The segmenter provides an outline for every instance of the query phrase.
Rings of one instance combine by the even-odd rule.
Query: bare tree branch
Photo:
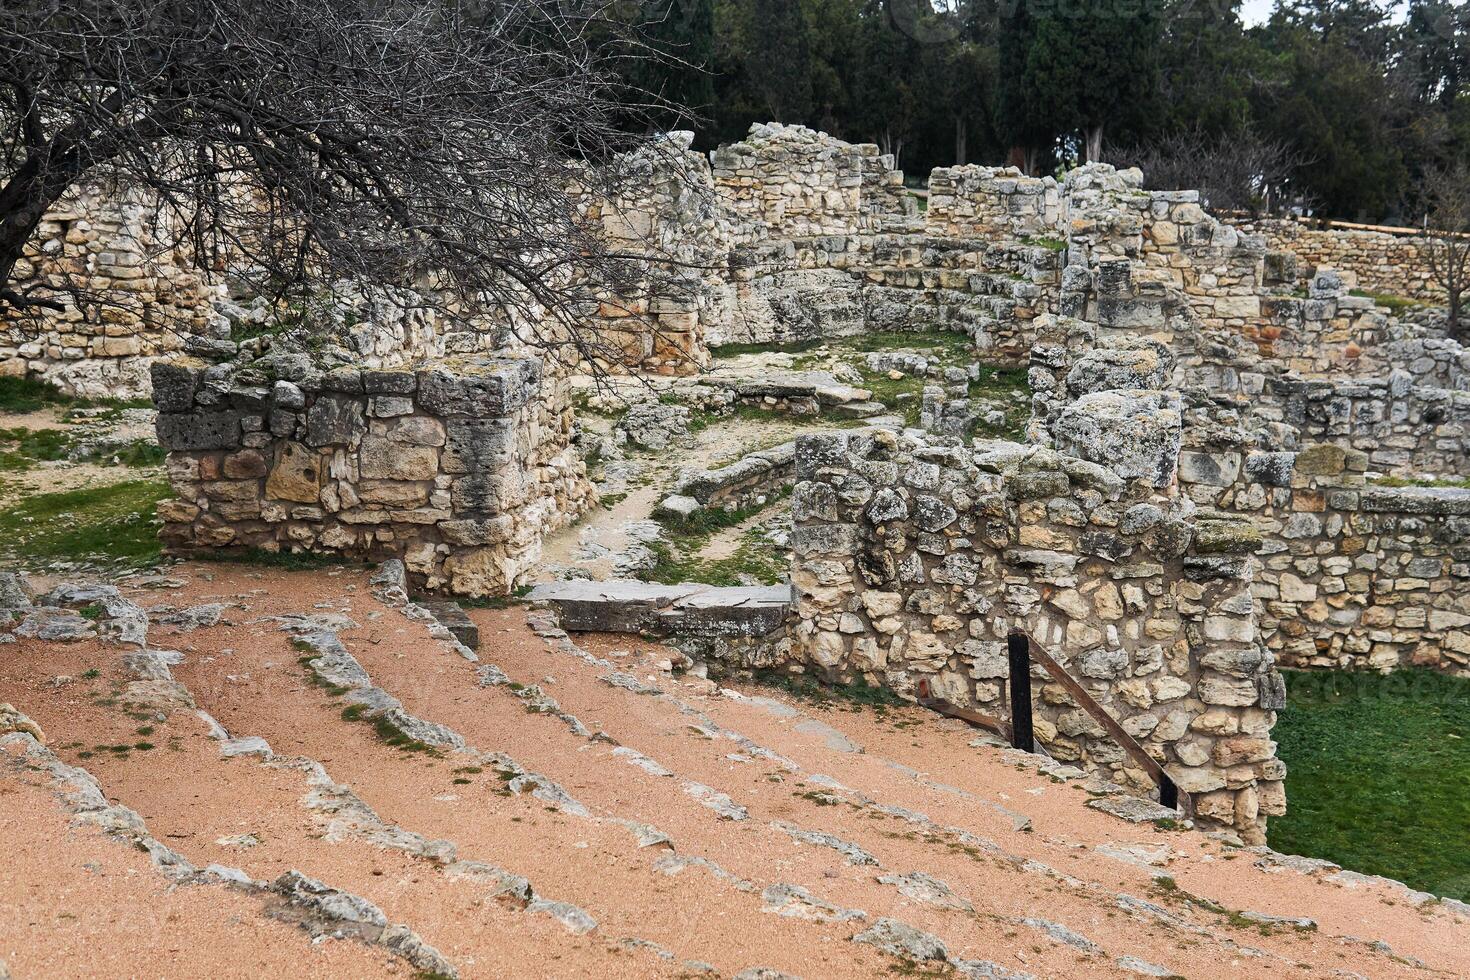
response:
[[[60,302],[56,297],[25,297],[17,288],[15,269],[45,212],[83,182],[106,181],[147,193],[160,243],[211,276],[227,275],[237,289],[287,307],[321,303],[324,297],[416,294],[442,314],[471,325],[521,329],[534,344],[595,348],[584,312],[596,296],[647,289],[659,266],[608,246],[584,215],[587,200],[616,198],[621,169],[604,165],[617,155],[650,144],[637,106],[668,112],[655,96],[627,92],[619,63],[652,55],[603,0],[10,0],[0,10],[0,314]]]

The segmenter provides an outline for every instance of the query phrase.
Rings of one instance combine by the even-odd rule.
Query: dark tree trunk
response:
[[[955,122],[955,166],[964,166],[967,162],[967,125],[964,116],[957,116]]]
[[[1085,162],[1092,163],[1101,161],[1104,132],[1104,126],[1101,122],[1094,125],[1089,126],[1085,134]]]
[[[23,256],[25,248],[48,209],[58,201],[84,170],[80,155],[73,153],[53,161],[49,147],[32,153],[0,191],[0,305],[21,308],[34,304],[10,286],[15,266]]]

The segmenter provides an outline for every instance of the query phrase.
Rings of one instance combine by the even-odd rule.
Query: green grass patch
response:
[[[922,392],[927,385],[939,383],[925,377],[905,375],[898,378],[890,378],[887,373],[874,372],[861,365],[858,369],[863,379],[861,386],[871,391],[872,399],[904,417],[906,426],[918,426],[922,408]]]
[[[166,457],[166,451],[155,441],[147,439],[136,439],[116,451],[101,453],[97,458],[108,461],[115,461],[120,465],[135,468],[148,468],[162,465]]]
[[[803,415],[772,410],[752,405],[737,405],[720,414],[697,409],[691,410],[689,427],[690,433],[697,433],[711,426],[734,419],[763,423],[781,421],[792,425],[818,427],[827,429],[860,427],[867,424],[862,420],[843,418],[823,413],[811,415]]]
[[[514,588],[509,596],[456,597],[455,601],[464,609],[489,609],[496,610],[507,609],[520,604],[533,589],[535,585],[525,584]]]
[[[0,377],[0,413],[20,414],[38,411],[47,408],[110,408],[151,407],[151,401],[144,399],[129,400],[108,398],[100,399],[81,398],[65,394],[53,384],[33,378]]]
[[[1067,247],[1067,242],[1062,239],[1050,236],[1022,236],[1020,240],[1025,244],[1055,252],[1064,251]]]
[[[172,494],[168,484],[161,480],[141,480],[50,494],[34,495],[0,512],[0,557],[33,568],[60,561],[85,562],[130,567],[146,567],[157,563],[161,556],[155,505]]]
[[[652,541],[649,545],[657,560],[657,565],[638,573],[638,578],[646,582],[673,584],[694,582],[723,587],[741,585],[745,575],[769,584],[779,582],[789,570],[789,558],[765,539],[759,527],[750,528],[743,535],[734,553],[723,559],[705,559],[697,556],[713,535],[738,525],[773,507],[790,494],[789,487],[763,504],[730,510],[711,508],[701,510],[685,519],[664,518],[660,520],[668,540]]]
[[[1470,851],[1463,846],[1470,834],[1470,681],[1421,670],[1406,670],[1387,675],[1323,671],[1286,672],[1289,699],[1272,733],[1287,767],[1288,812],[1269,823],[1270,845],[1277,850],[1331,860],[1353,870],[1402,880],[1411,887],[1462,900],[1470,900]]]
[[[883,687],[870,685],[861,678],[852,683],[843,685],[826,685],[805,674],[791,674],[772,669],[763,669],[754,672],[752,679],[758,684],[778,689],[800,700],[823,707],[841,707],[856,711],[874,709],[881,715],[891,708],[903,707],[906,703],[892,691]]]
[[[783,344],[731,344],[712,349],[711,354],[718,359],[726,359],[746,354],[766,353],[809,354],[821,347],[834,354],[851,353],[866,353],[895,350],[917,350],[948,361],[967,362],[973,353],[973,346],[968,334],[942,331],[922,332],[888,331],[859,334],[845,337],[817,338]]]
[[[1370,298],[1376,306],[1384,308],[1395,314],[1408,310],[1418,309],[1428,305],[1421,301],[1392,294],[1379,293],[1358,289],[1350,290],[1350,295],[1361,298]]]
[[[1023,441],[1025,427],[1031,416],[1030,389],[1027,366],[981,365],[980,376],[969,384],[969,397],[982,405],[991,404],[1003,411],[1005,419],[997,425],[978,420],[969,428],[968,437],[1007,439],[1014,441]],[[1017,393],[1023,394],[1024,398],[1015,397]]]

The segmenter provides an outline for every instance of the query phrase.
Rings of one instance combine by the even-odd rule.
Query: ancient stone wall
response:
[[[1027,177],[1014,167],[999,168],[969,165],[933,170],[929,180],[928,208],[924,215],[924,231],[934,237],[996,239],[1055,238],[1062,229],[1060,192],[1056,179]]]
[[[924,679],[936,696],[992,715],[1008,715],[1006,635],[1024,628],[1158,760],[1191,798],[1196,817],[1260,841],[1266,816],[1283,812],[1282,769],[1268,735],[1285,692],[1256,633],[1249,552],[1260,542],[1246,523],[1193,514],[1147,480],[1125,480],[1107,468],[1036,447],[1000,443],[976,450],[915,444],[887,434],[805,436],[798,439],[793,538],[796,609],[790,654],[827,679],[865,678],[910,695]],[[1053,755],[1147,793],[1152,782],[1060,686],[1038,671],[1031,679],[1039,739]]]
[[[219,549],[317,552],[364,560],[403,558],[417,585],[468,595],[506,595],[539,559],[542,536],[580,515],[596,498],[581,460],[570,446],[571,414],[564,387],[542,377],[539,360],[483,358],[414,369],[317,371],[306,358],[282,358],[242,370],[187,360],[159,361],[153,368],[153,395],[159,410],[157,430],[176,498],[160,505],[165,544],[174,553]]]
[[[1274,378],[1267,386],[1272,396],[1280,402],[1284,420],[1295,427],[1302,442],[1327,441],[1364,452],[1373,468],[1384,474],[1470,476],[1470,392],[1417,386],[1406,372],[1396,372],[1388,377],[1338,381]]]
[[[1353,274],[1361,288],[1370,292],[1440,303],[1445,301],[1445,291],[1432,280],[1427,256],[1428,242],[1424,237],[1365,230],[1318,228],[1291,219],[1259,219],[1238,224],[1242,229],[1265,236],[1271,249],[1290,252],[1296,256],[1303,276],[1308,278],[1319,268],[1329,268]]]
[[[1367,453],[1323,443],[1294,452],[1253,452],[1238,446],[1185,452],[1181,457],[1180,486],[1200,507],[1250,518],[1265,540],[1260,554],[1263,566],[1254,587],[1266,642],[1284,666],[1388,670],[1415,664],[1470,675],[1470,490],[1374,484],[1365,476],[1371,464]]]
[[[754,124],[745,140],[719,148],[711,154],[715,185],[726,208],[744,224],[761,229],[760,238],[797,239],[825,236],[845,236],[877,231],[886,215],[905,213],[902,172],[895,169],[893,157],[882,155],[874,144],[848,144],[802,126],[771,124]]]
[[[210,333],[217,320],[210,302],[215,293],[190,267],[185,257],[159,245],[170,237],[158,234],[152,222],[153,212],[138,195],[110,187],[86,186],[71,194],[45,214],[16,269],[15,290],[62,303],[63,310],[38,309],[19,313],[7,307],[0,315],[0,374],[41,377],[70,393],[88,397],[136,397],[147,394],[149,364],[155,357],[180,351],[189,336]],[[68,289],[83,289],[106,294],[106,304],[78,304]]]

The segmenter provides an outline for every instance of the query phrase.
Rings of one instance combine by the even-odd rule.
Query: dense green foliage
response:
[[[656,44],[677,57],[638,81],[693,109],[700,145],[707,148],[742,137],[752,122],[803,123],[848,140],[876,142],[915,177],[954,162],[1021,163],[1042,174],[1088,158],[1088,136],[1106,161],[1128,162],[1129,152],[1186,133],[1222,145],[1249,138],[1283,145],[1292,163],[1271,198],[1341,219],[1411,221],[1422,219],[1424,204],[1415,189],[1423,172],[1470,155],[1470,5],[1443,0],[1409,0],[1392,16],[1372,0],[1280,0],[1268,22],[1246,29],[1235,5],[1166,0],[1120,5],[1097,0],[1002,3],[992,0],[649,0],[638,7]]]
[[[1470,853],[1463,845],[1470,833],[1470,799],[1463,790],[1470,779],[1470,680],[1421,671],[1402,671],[1389,675],[1331,672],[1287,673],[1289,701],[1272,733],[1287,767],[1288,814],[1269,821],[1270,845],[1279,851],[1324,858],[1362,872],[1387,876],[1445,897],[1470,900]]]

